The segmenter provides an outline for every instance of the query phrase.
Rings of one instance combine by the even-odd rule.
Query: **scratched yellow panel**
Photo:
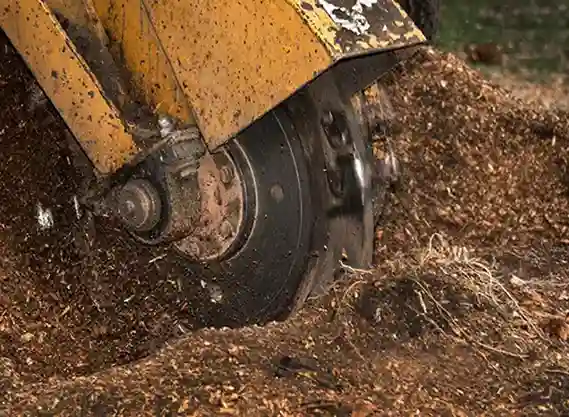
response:
[[[85,21],[84,4],[92,6],[111,41],[111,51],[129,72],[135,97],[140,97],[157,112],[170,114],[188,123],[196,121],[210,149],[217,147],[288,97],[338,60],[352,56],[413,45],[424,41],[424,37],[394,0],[217,0],[206,2],[193,0],[45,0],[54,6],[65,10],[65,15],[81,23]],[[24,5],[42,5],[41,0],[23,0]],[[60,65],[69,66],[65,61],[69,56],[59,55]],[[50,61],[34,65],[39,68],[55,64]],[[54,82],[44,77],[49,89]],[[37,52],[30,52],[29,56],[37,60]],[[359,7],[373,2],[374,8]],[[344,21],[337,16],[349,16]],[[30,33],[28,43],[33,46]],[[112,117],[105,123],[114,123]],[[91,83],[97,83],[92,76]]]
[[[190,0],[145,0],[159,38],[168,54],[177,77],[194,110],[199,127],[209,147],[217,147],[263,114],[285,99],[332,63],[331,56],[320,40],[286,0],[220,0],[212,1]]]
[[[20,0],[0,9],[0,25],[20,53],[24,58],[39,82],[98,170],[102,173],[113,172],[132,159],[138,150],[131,135],[127,132],[117,110],[102,94],[100,85],[88,68],[45,3],[40,0]]]
[[[153,25],[195,114],[197,122],[210,148],[218,146],[286,98],[338,60],[351,56],[414,45],[424,41],[424,37],[398,5],[393,0],[364,0],[375,4],[373,8],[363,8],[361,13],[353,12],[353,4],[361,1],[348,0],[330,0],[326,9],[322,0],[218,0],[205,2],[197,0],[141,0],[148,11]],[[360,22],[355,32],[348,27],[351,22],[343,22],[331,13],[330,5],[332,1],[350,8],[354,22]]]

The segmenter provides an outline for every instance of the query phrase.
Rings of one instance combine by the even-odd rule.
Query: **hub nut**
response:
[[[149,181],[142,179],[135,179],[126,183],[118,194],[117,209],[119,217],[128,229],[138,232],[147,232],[157,226],[161,216],[161,201],[157,190]]]

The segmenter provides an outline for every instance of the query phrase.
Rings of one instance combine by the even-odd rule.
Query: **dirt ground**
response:
[[[405,166],[404,179],[377,231],[377,268],[370,271],[345,270],[346,279],[336,285],[328,296],[310,301],[304,310],[286,322],[235,329],[208,329],[208,296],[183,268],[154,250],[137,248],[111,221],[92,219],[74,205],[82,186],[65,145],[63,125],[37,93],[28,73],[7,45],[0,46],[0,97],[4,110],[0,115],[0,236],[0,415],[134,416],[219,415],[277,416],[490,416],[569,415],[569,328],[566,319],[569,308],[569,114],[562,106],[531,99],[544,96],[540,87],[525,86],[524,95],[512,94],[481,77],[456,58],[426,49],[384,81],[398,116],[388,130]],[[46,215],[38,219],[49,208],[54,217],[52,228]]]

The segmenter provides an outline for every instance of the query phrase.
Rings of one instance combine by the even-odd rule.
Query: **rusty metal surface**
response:
[[[187,256],[202,261],[211,260],[222,257],[231,247],[241,229],[244,218],[244,202],[243,185],[232,160],[224,153],[219,152],[215,154],[208,154],[201,159],[197,174],[201,207],[199,219],[196,223],[191,235],[177,242],[176,247]]]
[[[425,37],[396,1],[392,0],[287,0],[294,7],[325,45],[333,56],[335,60],[380,50],[390,50],[418,44],[426,41]]]
[[[167,56],[158,38],[149,17],[144,1],[138,0],[89,0],[93,6],[106,31],[109,41],[109,49],[115,58],[129,73],[130,90],[128,94],[146,103],[155,113],[169,115],[189,125],[194,123],[194,118],[185,95],[180,86]],[[77,1],[75,0],[53,0],[57,1]]]
[[[193,0],[143,0],[149,10],[152,22],[174,68],[177,77],[194,110],[199,127],[210,149],[222,144],[252,122],[282,101],[332,63],[330,54],[297,12],[284,0],[263,1],[255,0],[219,0],[208,2]]]
[[[103,174],[115,171],[133,158],[138,150],[133,138],[126,130],[117,110],[105,97],[100,85],[87,66],[45,3],[40,0],[22,0],[0,6],[0,25],[24,58],[40,84],[51,100],[97,169]]]

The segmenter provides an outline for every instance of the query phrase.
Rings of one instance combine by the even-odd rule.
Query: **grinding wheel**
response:
[[[302,305],[310,294],[325,291],[343,261],[353,267],[366,268],[370,266],[373,249],[373,223],[371,184],[371,145],[366,130],[359,124],[348,99],[332,86],[324,84],[323,88],[314,87],[303,90],[253,124],[232,141],[225,150],[230,155],[242,181],[245,205],[243,227],[232,251],[223,258],[191,267],[194,273],[221,289],[222,295],[205,314],[211,317],[225,317],[230,322],[260,322],[283,318]]]

